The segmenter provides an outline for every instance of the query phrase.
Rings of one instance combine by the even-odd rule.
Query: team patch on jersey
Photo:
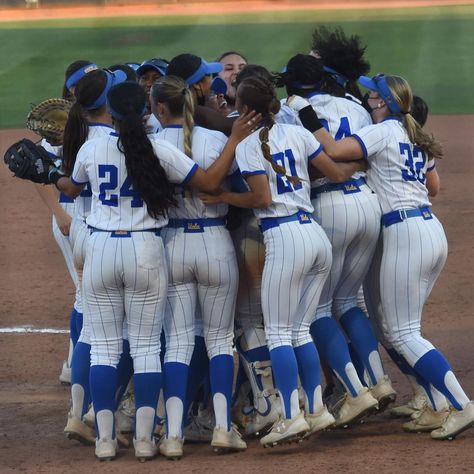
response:
[[[194,222],[187,222],[185,226],[184,231],[186,233],[200,233],[204,232],[204,227],[201,223],[197,221],[192,221]]]
[[[360,192],[360,186],[354,183],[350,183],[348,184],[343,184],[342,187],[344,194],[349,194],[356,193]]]

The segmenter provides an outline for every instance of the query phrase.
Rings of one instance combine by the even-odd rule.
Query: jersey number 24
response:
[[[110,192],[117,190],[118,184],[118,168],[114,165],[98,165],[98,174],[99,178],[106,178],[108,179],[100,183],[99,188],[99,200],[105,205],[114,207],[118,207],[118,197],[131,197],[131,208],[143,207],[143,201],[138,193],[133,188],[127,176],[120,188],[119,194]]]

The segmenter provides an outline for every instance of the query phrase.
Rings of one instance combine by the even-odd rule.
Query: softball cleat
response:
[[[464,431],[474,426],[474,402],[470,401],[463,410],[459,411],[452,409],[449,414],[446,420],[441,427],[431,432],[431,438],[438,440],[451,440]]]
[[[118,444],[116,439],[105,438],[101,438],[96,440],[95,456],[97,457],[99,461],[110,461],[115,459],[118,449]]]
[[[150,460],[156,456],[157,452],[157,447],[154,439],[141,438],[137,440],[134,437],[133,442],[135,450],[135,456],[140,462],[144,462]]]
[[[374,413],[378,410],[378,402],[371,394],[368,389],[364,387],[360,391],[356,397],[347,396],[337,415],[335,427],[344,428],[354,424],[361,420],[361,419]]]
[[[224,427],[217,426],[214,428],[212,442],[211,440],[211,445],[216,453],[221,454],[233,452],[243,451],[247,449],[247,446],[240,433],[234,424],[231,424],[231,428],[230,431],[226,431]]]
[[[390,411],[390,416],[393,418],[406,418],[410,417],[414,414],[421,412],[427,404],[427,398],[425,394],[421,392],[416,393],[412,399],[407,402],[407,404],[392,408]]]
[[[402,425],[404,431],[414,433],[430,432],[442,426],[445,422],[449,414],[449,410],[448,408],[438,411],[433,410],[430,406],[426,406],[423,410],[412,415],[412,420],[407,422]]]
[[[159,451],[162,455],[171,460],[179,460],[183,455],[183,449],[184,439],[177,436],[173,436],[169,438],[165,437],[164,436],[161,440],[159,444]]]
[[[389,378],[386,374],[383,378],[378,381],[376,385],[370,387],[370,391],[372,395],[378,402],[379,408],[379,412],[383,411],[392,403],[396,400],[397,393],[393,388]]]
[[[64,432],[67,438],[76,440],[85,445],[93,446],[96,440],[95,431],[85,423],[78,418],[73,416],[69,413],[66,427],[64,428]]]
[[[333,415],[329,412],[325,405],[318,413],[312,414],[308,414],[304,417],[306,421],[309,426],[310,430],[304,435],[304,439],[306,439],[316,432],[324,430],[334,426],[336,421]]]
[[[298,442],[310,431],[310,427],[304,417],[303,413],[301,411],[295,418],[287,419],[280,417],[274,424],[270,432],[265,436],[260,439],[260,444],[265,448],[294,442]]]

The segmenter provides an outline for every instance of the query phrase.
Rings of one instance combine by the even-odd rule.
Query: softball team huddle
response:
[[[103,69],[88,61],[75,61],[66,71],[65,93],[74,101],[65,130],[62,148],[43,142],[45,148],[61,160],[61,171],[51,175],[61,193],[58,207],[52,186],[37,188],[54,213],[54,229],[78,291],[71,319],[71,370],[71,406],[65,430],[67,436],[95,446],[96,458],[110,461],[128,441],[118,429],[116,414],[128,385],[135,401],[133,446],[140,462],[160,454],[172,459],[181,458],[185,440],[210,442],[216,452],[243,451],[247,447],[242,434],[259,437],[262,446],[268,447],[301,440],[329,427],[346,427],[386,408],[397,397],[379,357],[379,341],[412,384],[415,396],[407,405],[391,410],[394,417],[412,416],[402,427],[411,432],[429,431],[433,439],[451,439],[474,424],[474,404],[465,394],[443,354],[421,335],[421,311],[445,262],[448,244],[441,224],[431,210],[430,198],[440,190],[435,161],[443,156],[439,144],[420,128],[427,118],[404,78],[381,74],[370,78],[358,36],[347,38],[341,30],[316,29],[311,54],[293,56],[281,74],[272,74],[235,52],[224,53],[215,64],[184,53],[169,61],[155,59]],[[285,87],[289,98],[278,101],[275,86]],[[234,378],[234,352],[239,358],[238,373]],[[326,388],[322,390],[320,367],[325,372]],[[362,97],[356,80],[369,92]]]

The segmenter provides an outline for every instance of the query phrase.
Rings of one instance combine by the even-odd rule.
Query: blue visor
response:
[[[136,72],[140,66],[140,64],[138,63],[132,62],[128,62],[124,64],[130,67]]]
[[[225,94],[227,91],[227,85],[225,81],[220,77],[215,77],[212,81],[211,85],[211,89],[214,93],[218,95],[221,94]]]
[[[109,91],[113,86],[122,82],[126,81],[127,77],[125,73],[120,70],[113,71],[104,70],[105,74],[106,72],[107,79],[105,87],[103,91],[93,104],[87,106],[83,106],[84,109],[89,110],[93,110],[98,109],[103,106],[106,102],[106,98]]]
[[[66,87],[69,89],[73,86],[85,75],[89,72],[98,69],[97,65],[93,63],[91,63],[84,66],[76,71],[67,79],[66,83]]]
[[[401,110],[398,104],[395,100],[386,81],[384,74],[378,74],[372,78],[365,76],[359,76],[358,82],[365,88],[379,93],[380,96],[385,102],[392,113],[401,113]]]
[[[328,73],[332,75],[336,81],[340,86],[345,87],[347,82],[348,82],[348,78],[346,77],[342,74],[331,68],[327,66],[323,66],[323,70]]]
[[[136,70],[137,75],[139,76],[143,75],[146,71],[150,70],[154,70],[158,72],[161,76],[165,76],[168,65],[168,62],[162,59],[153,58],[145,61],[139,66]]]
[[[184,80],[190,86],[199,82],[205,75],[214,74],[222,71],[223,67],[219,62],[208,63],[201,58],[201,63],[197,70],[190,76]]]

